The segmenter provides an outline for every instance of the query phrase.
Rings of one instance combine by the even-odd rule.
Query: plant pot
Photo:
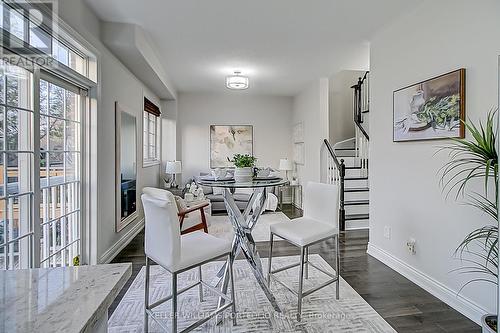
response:
[[[482,330],[483,333],[496,333],[496,330],[491,326],[489,325],[494,323],[495,327],[497,324],[497,316],[495,315],[490,314],[482,316],[481,320]]]
[[[234,177],[235,182],[251,182],[253,178],[253,168],[251,167],[245,167],[241,168],[235,168]]]

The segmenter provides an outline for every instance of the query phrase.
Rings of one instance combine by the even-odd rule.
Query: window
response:
[[[34,34],[35,29],[42,29],[29,21],[25,10],[14,9],[2,2],[0,6],[0,23],[4,28],[4,34],[20,46],[19,40],[29,44],[37,49],[35,53],[49,56],[57,60],[58,66],[48,68],[38,64],[30,65],[0,61],[0,269],[13,269],[72,265],[81,258],[83,252],[81,236],[84,232],[82,199],[86,193],[83,185],[84,165],[82,161],[85,145],[83,130],[89,104],[88,88],[95,86],[97,64],[95,58],[78,44],[73,44],[62,31],[64,37],[41,33]],[[21,59],[28,56],[9,44],[0,44],[0,52],[7,50]]]
[[[143,163],[145,166],[159,163],[159,137],[160,117],[161,113],[159,107],[154,104],[146,98],[144,98],[143,126]]]

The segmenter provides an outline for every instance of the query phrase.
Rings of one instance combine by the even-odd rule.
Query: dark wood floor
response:
[[[481,332],[480,327],[441,301],[377,260],[366,254],[368,239],[368,231],[364,230],[344,232],[340,237],[341,261],[341,276],[394,328],[399,332],[435,333],[440,332],[466,333],[475,332]],[[140,269],[145,265],[144,250],[144,233],[141,232],[112,262],[131,262],[133,266],[133,274],[110,308],[109,315],[111,315]],[[318,253],[330,264],[334,263],[333,243],[325,242],[311,248],[310,253]],[[283,241],[278,241],[274,246],[273,255],[279,256],[299,255],[298,249]],[[300,210],[286,205],[282,211],[291,218],[300,216]],[[259,252],[263,258],[268,255],[268,246],[267,242],[258,243]]]

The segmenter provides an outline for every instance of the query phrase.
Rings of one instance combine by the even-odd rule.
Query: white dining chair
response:
[[[268,284],[272,280],[282,285],[298,297],[297,314],[297,320],[301,322],[302,302],[303,298],[329,285],[336,281],[336,299],[339,299],[339,263],[340,259],[339,250],[339,187],[335,185],[310,182],[306,186],[305,193],[303,217],[287,222],[276,223],[270,226],[270,245],[268,267]],[[317,266],[308,260],[309,248],[312,245],[326,240],[331,238],[334,240],[336,257],[335,266],[335,275]],[[281,238],[300,248],[300,262],[272,270],[272,262],[273,240],[274,235]],[[331,278],[327,281],[307,291],[303,291],[304,270],[306,279],[308,278],[308,267],[309,265],[322,272]],[[297,291],[286,284],[273,274],[299,266],[299,286]]]
[[[150,315],[165,331],[169,330],[158,320],[153,311],[154,308],[167,301],[172,300],[171,327],[170,332],[177,332],[178,308],[178,295],[179,295],[199,285],[199,302],[203,301],[203,287],[220,297],[226,300],[226,303],[198,321],[185,328],[180,332],[189,332],[228,308],[232,307],[233,325],[236,325],[236,313],[234,285],[232,263],[231,243],[225,240],[214,237],[201,231],[195,231],[181,236],[174,195],[167,191],[155,189],[154,191],[145,188],[141,197],[144,208],[145,220],[145,250],[146,258],[144,331],[148,332],[148,320]],[[231,297],[214,288],[202,280],[201,265],[227,256],[229,266]],[[150,303],[149,291],[150,283],[150,259],[172,274],[172,291],[170,295]],[[197,282],[178,290],[177,285],[178,275],[194,268],[198,268],[199,278]]]

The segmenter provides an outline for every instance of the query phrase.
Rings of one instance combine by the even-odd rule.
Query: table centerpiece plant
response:
[[[486,124],[479,122],[478,126],[469,121],[464,123],[467,131],[472,139],[453,139],[451,144],[440,149],[448,151],[450,159],[440,170],[441,176],[440,183],[447,197],[453,192],[457,201],[460,197],[465,198],[465,204],[472,206],[486,214],[491,220],[483,226],[470,232],[457,247],[455,254],[465,265],[454,271],[469,274],[474,274],[474,277],[464,284],[459,292],[470,283],[479,282],[492,283],[498,285],[498,156],[496,147],[498,124],[495,120],[497,109],[488,113]],[[497,315],[485,315],[482,319],[483,332],[497,332]],[[469,189],[469,185],[478,180],[484,185],[480,193]]]
[[[230,162],[234,163],[235,167],[234,178],[236,182],[248,182],[252,181],[254,173],[254,168],[257,158],[253,156],[246,154],[235,154]]]

